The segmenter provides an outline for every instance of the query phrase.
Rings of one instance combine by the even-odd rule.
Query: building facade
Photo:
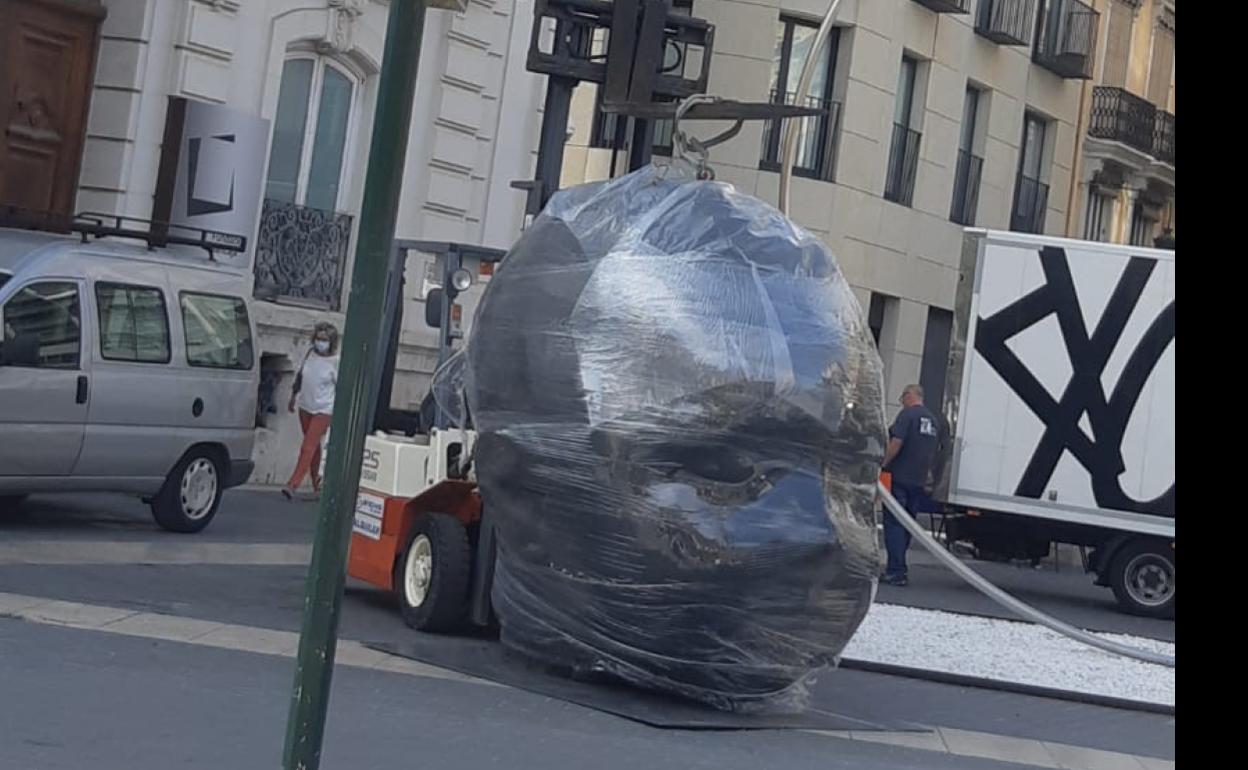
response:
[[[801,119],[791,215],[830,245],[866,313],[885,364],[886,385],[892,394],[911,381],[924,383],[934,404],[941,399],[964,226],[1066,234],[1072,205],[1085,80],[1092,75],[1101,21],[1095,8],[1073,0],[843,0],[829,47],[817,67],[810,92],[797,98],[797,80],[828,0],[675,0],[674,6],[716,25],[709,93],[738,100],[797,102],[827,108],[826,116]],[[778,194],[779,124],[753,122],[710,154],[718,178],[774,203]],[[581,86],[574,103],[572,140],[565,156],[564,183],[608,177],[613,167],[613,119],[598,114],[594,87]],[[655,127],[655,156],[670,154],[670,125]],[[711,124],[685,126],[694,135],[710,136],[727,126]],[[621,174],[628,161],[615,157],[614,171]],[[683,66],[673,53],[671,66]]]
[[[1103,21],[1095,77],[1084,86],[1078,202],[1072,210],[1067,231],[1072,237],[1141,246],[1174,246],[1175,221],[1175,0],[1096,0]]]
[[[262,381],[253,482],[282,483],[293,466],[299,441],[299,422],[284,409],[294,374],[307,350],[311,327],[321,319],[343,326],[389,3],[383,0],[3,0],[0,13],[29,39],[55,38],[64,44],[44,63],[31,45],[6,68],[16,87],[5,90],[4,116],[20,123],[28,104],[49,104],[49,129],[66,138],[60,151],[67,160],[46,168],[66,212],[94,211],[151,219],[170,95],[265,118],[271,131],[264,174],[255,174],[261,200],[247,258],[256,278],[252,313],[258,328]],[[428,11],[398,221],[398,238],[458,242],[507,248],[522,228],[524,198],[509,182],[531,177],[544,83],[523,69],[532,22],[533,0],[467,0],[463,11]],[[436,361],[436,337],[423,323],[423,311],[408,308],[401,337],[392,405],[408,409],[421,401]],[[15,181],[19,166],[0,150],[0,187],[6,204],[53,205],[54,195],[32,195]],[[405,301],[418,305],[427,286],[428,255],[410,252]],[[78,135],[80,156],[72,148]]]

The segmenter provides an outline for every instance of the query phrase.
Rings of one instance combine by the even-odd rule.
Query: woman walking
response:
[[[298,409],[303,436],[297,463],[282,493],[289,500],[293,500],[305,477],[310,476],[314,493],[320,491],[321,444],[330,424],[334,401],[339,361],[338,352],[338,330],[331,324],[319,321],[313,331],[311,348],[306,355],[294,384],[288,408],[291,413]]]

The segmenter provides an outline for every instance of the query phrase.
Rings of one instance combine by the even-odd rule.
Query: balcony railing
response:
[[[837,143],[840,125],[841,103],[815,97],[808,97],[803,101],[805,106],[826,109],[826,114],[797,118],[797,143],[794,167],[794,175],[831,181],[834,173]],[[774,120],[766,123],[764,128],[760,168],[771,171],[778,171],[783,138],[782,121]],[[796,104],[796,92],[790,92],[785,95],[785,104]],[[771,102],[776,102],[776,93],[773,89]]]
[[[968,13],[971,0],[917,0],[915,1],[937,13],[957,13],[961,14]]]
[[[916,180],[921,134],[901,124],[894,124],[884,194],[885,199],[907,206],[911,206]]]
[[[1020,174],[1016,181],[1010,229],[1017,232],[1039,234],[1043,232],[1049,189],[1048,185],[1036,179]]]
[[[1094,88],[1088,135],[1095,138],[1117,141],[1145,153],[1151,154],[1153,149],[1157,109],[1152,104],[1142,98],[1116,87],[1099,86]]]
[[[999,44],[1006,45],[1028,45],[1032,39],[1033,23],[1036,17],[1036,0],[979,0],[975,26],[977,33]]]
[[[283,303],[333,310],[340,310],[343,278],[347,258],[352,222],[350,215],[307,207],[266,198],[263,204],[255,263],[255,294],[257,298]]]
[[[1155,118],[1152,155],[1156,158],[1173,166],[1175,162],[1175,115],[1162,110],[1157,110]]]
[[[978,203],[978,197],[984,160],[964,150],[960,150],[956,170],[954,192],[950,216],[952,222],[965,226],[974,226]]]
[[[1064,78],[1075,79],[1086,79],[1091,77],[1095,51],[1099,14],[1091,7],[1075,0],[1048,0],[1041,17],[1033,58],[1037,63]]]
[[[1146,100],[1117,87],[1099,86],[1094,88],[1089,127],[1089,137],[1119,142],[1163,162],[1174,165],[1174,115],[1159,109]]]

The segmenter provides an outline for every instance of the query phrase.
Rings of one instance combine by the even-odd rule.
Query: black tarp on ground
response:
[[[406,642],[366,643],[370,648],[489,681],[583,706],[659,728],[700,730],[789,729],[880,731],[924,731],[928,728],[891,717],[887,704],[874,703],[866,696],[856,699],[848,698],[839,703],[835,712],[814,708],[788,713],[750,713],[728,712],[710,708],[697,702],[639,689],[618,682],[577,680],[525,660],[493,640],[416,634]]]

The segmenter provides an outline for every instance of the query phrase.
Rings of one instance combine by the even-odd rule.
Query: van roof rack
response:
[[[78,233],[85,244],[90,238],[115,237],[131,238],[143,241],[152,249],[174,244],[204,248],[210,260],[215,261],[215,251],[241,253],[247,250],[247,238],[241,235],[120,215],[95,212],[84,212],[71,216],[57,212],[26,209],[14,206],[0,206],[0,226],[63,233]]]
[[[184,245],[202,248],[207,252],[209,259],[215,261],[215,250],[239,253],[246,251],[247,240],[245,236],[200,228],[118,215],[90,212],[76,214],[70,225],[71,230],[80,234],[84,243],[91,237],[127,237],[145,241],[151,249],[171,244]],[[136,228],[131,224],[146,225],[145,229]]]

